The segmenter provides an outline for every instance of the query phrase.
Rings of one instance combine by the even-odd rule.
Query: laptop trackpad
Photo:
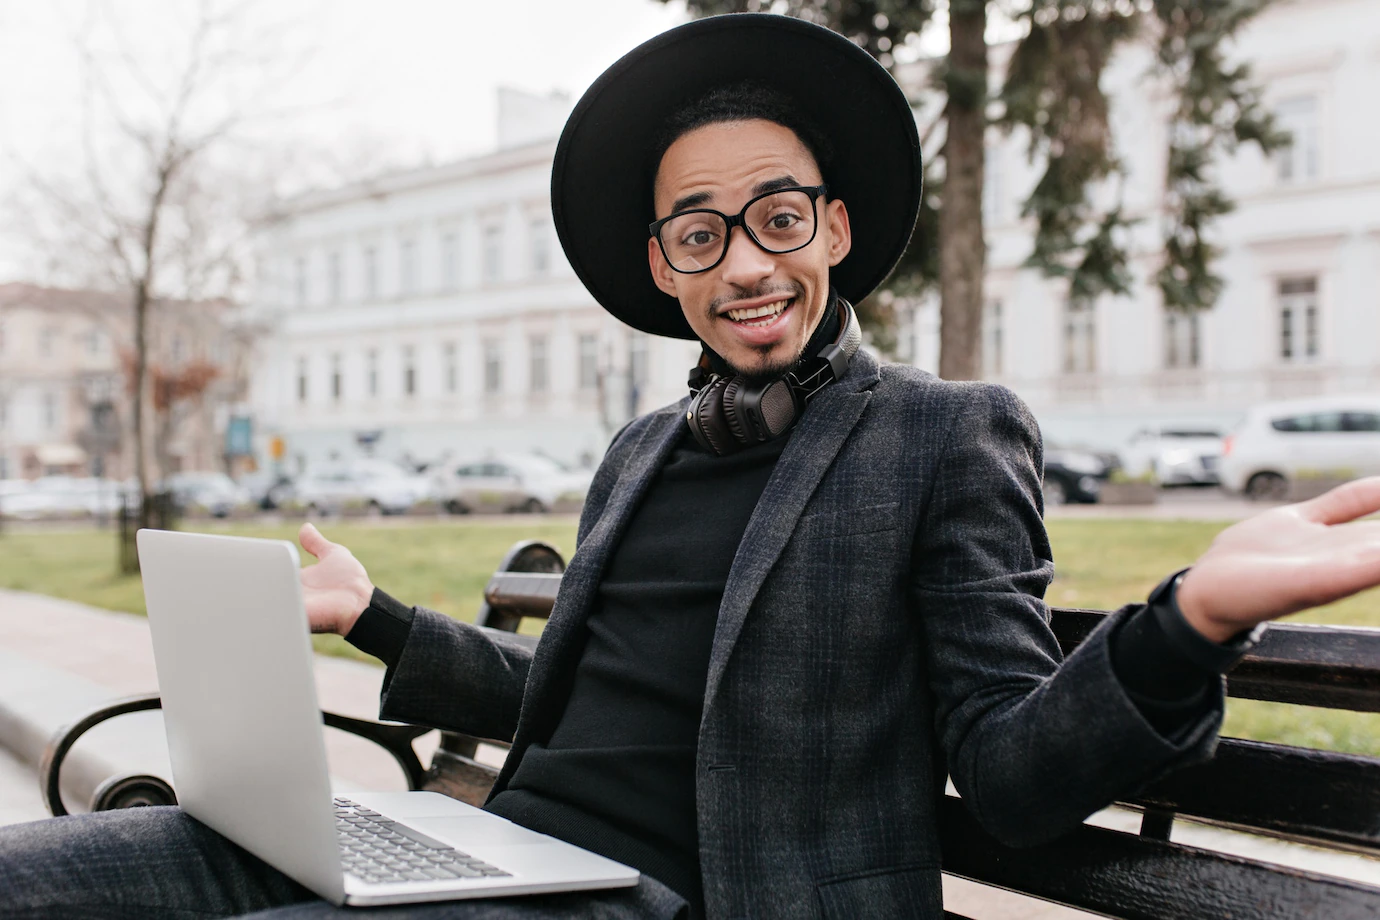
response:
[[[479,841],[486,845],[502,845],[545,844],[550,842],[546,836],[507,821],[488,816],[460,816],[448,817],[408,818],[407,823],[418,830],[454,844],[463,851],[467,840],[472,844]]]

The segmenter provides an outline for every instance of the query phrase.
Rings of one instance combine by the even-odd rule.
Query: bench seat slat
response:
[[[1130,920],[1276,920],[1283,917],[1306,917],[1331,920],[1371,920],[1380,915],[1380,888],[1086,825],[1050,843],[1025,850],[1003,846],[983,830],[958,798],[947,795],[941,807],[940,820],[944,870],[954,875],[1082,909]]]

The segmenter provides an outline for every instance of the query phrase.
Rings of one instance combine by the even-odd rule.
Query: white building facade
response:
[[[1032,224],[1018,213],[1041,168],[1027,161],[1025,136],[991,133],[984,211],[989,245],[983,337],[985,377],[1012,387],[1032,406],[1049,441],[1115,448],[1139,427],[1158,422],[1228,427],[1252,403],[1297,396],[1380,390],[1380,79],[1380,4],[1370,0],[1285,0],[1252,21],[1232,50],[1236,59],[1249,61],[1269,105],[1295,137],[1291,149],[1268,159],[1249,147],[1216,167],[1237,208],[1214,227],[1225,288],[1215,308],[1194,318],[1167,313],[1153,280],[1160,258],[1170,93],[1154,73],[1149,45],[1126,49],[1105,74],[1117,151],[1129,170],[1128,182],[1095,192],[1104,205],[1118,195],[1133,220],[1133,296],[1103,298],[1086,310],[1070,306],[1062,284],[1021,266],[1031,250]],[[609,318],[588,296],[565,262],[550,222],[548,187],[555,135],[570,103],[510,93],[501,99],[501,149],[494,154],[290,201],[284,218],[262,241],[257,316],[269,325],[255,379],[254,412],[259,439],[283,437],[290,467],[354,455],[370,440],[378,457],[419,460],[536,450],[569,462],[596,459],[624,420],[683,396],[695,345],[645,336]],[[935,370],[938,356],[938,306],[929,301],[910,312],[899,334],[901,359]]]
[[[1232,51],[1234,59],[1248,61],[1267,104],[1295,140],[1290,149],[1267,159],[1251,146],[1216,167],[1236,210],[1216,223],[1215,242],[1224,249],[1214,268],[1226,285],[1214,309],[1192,318],[1166,312],[1153,278],[1159,267],[1169,114],[1174,101],[1154,72],[1149,47],[1133,48],[1115,58],[1103,80],[1112,100],[1113,138],[1131,174],[1122,191],[1128,216],[1141,222],[1133,230],[1133,297],[1103,297],[1087,311],[1070,306],[1063,285],[1021,265],[1030,253],[1034,224],[1020,217],[1021,204],[1039,177],[1040,167],[1027,162],[1025,136],[989,136],[984,214],[989,247],[983,349],[985,376],[1017,390],[1039,418],[1048,440],[1115,448],[1138,427],[1152,423],[1192,423],[1229,427],[1254,402],[1334,393],[1380,392],[1380,155],[1380,4],[1370,0],[1297,0],[1275,4],[1245,29]],[[905,336],[912,361],[931,370],[938,365],[938,304],[921,306]],[[1099,189],[1098,200],[1111,202],[1117,188]]]
[[[549,185],[555,135],[570,105],[564,98],[541,99],[506,90],[500,97],[500,149],[493,154],[300,198],[286,203],[285,216],[260,242],[259,291],[251,314],[265,326],[253,401],[259,444],[281,438],[289,469],[370,453],[386,459],[418,462],[481,457],[494,452],[539,452],[571,464],[591,463],[601,456],[612,434],[630,418],[683,396],[687,370],[698,355],[695,345],[638,334],[609,317],[584,290],[564,259],[550,219]]]

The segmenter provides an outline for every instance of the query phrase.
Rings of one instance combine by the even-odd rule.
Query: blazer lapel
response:
[[[849,374],[824,390],[811,402],[782,454],[752,514],[729,573],[715,631],[705,695],[705,712],[709,709],[748,612],[766,578],[793,533],[803,509],[864,411],[878,377],[876,361],[862,351],[851,362]]]
[[[677,404],[654,415],[634,447],[596,523],[569,561],[554,608],[544,630],[529,672],[529,685],[526,691],[524,709],[540,698],[550,685],[553,672],[568,656],[588,616],[604,569],[637,505],[682,432],[684,406]]]

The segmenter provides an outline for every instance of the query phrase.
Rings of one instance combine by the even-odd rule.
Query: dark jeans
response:
[[[389,908],[336,908],[175,807],[127,809],[0,827],[0,916],[9,920],[168,920],[252,915],[257,920],[292,920],[350,916],[372,920],[536,920],[540,918],[588,917],[603,920],[670,920],[683,915],[685,901],[664,886],[645,876],[637,888],[568,894],[455,901]]]

